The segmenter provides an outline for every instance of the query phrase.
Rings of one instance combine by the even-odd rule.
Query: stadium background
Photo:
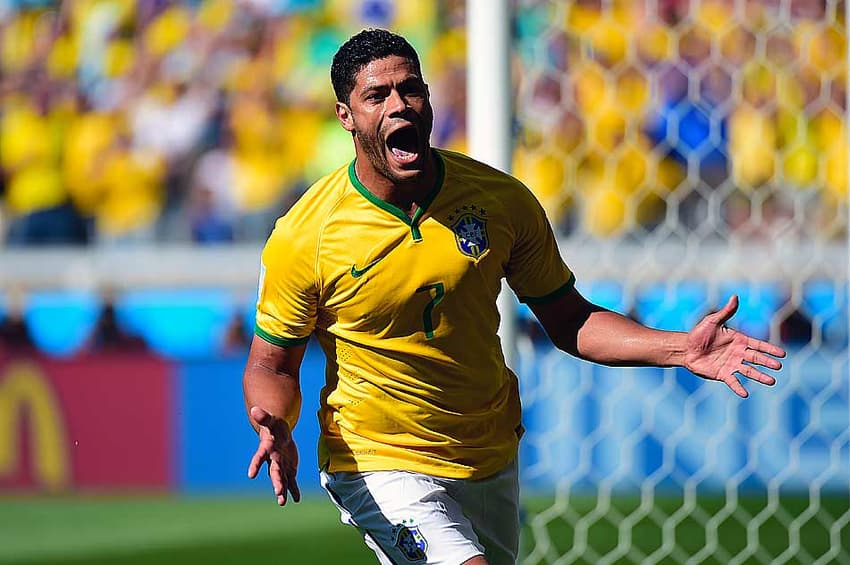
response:
[[[394,2],[387,0],[194,1],[84,0],[65,2],[0,1],[0,234],[0,562],[238,562],[274,556],[287,562],[372,562],[320,495],[312,464],[322,360],[312,346],[303,371],[305,410],[296,432],[302,452],[301,483],[311,495],[301,507],[276,510],[264,482],[249,482],[244,471],[256,441],[243,416],[240,376],[251,331],[259,249],[273,222],[312,180],[351,158],[350,140],[335,122],[327,67],[338,44],[364,26],[392,27],[419,49],[435,106],[434,145],[467,151],[466,14],[464,2]],[[828,0],[547,2],[513,1],[513,170],[543,201],[583,292],[605,305],[666,329],[684,329],[734,291],[743,299],[735,325],[787,347],[791,354],[774,390],[756,390],[746,403],[675,370],[614,370],[582,364],[551,350],[527,311],[516,310],[517,334],[508,338],[521,379],[528,433],[520,453],[526,505],[525,562],[850,562],[850,404],[848,400],[846,40],[846,3]]]

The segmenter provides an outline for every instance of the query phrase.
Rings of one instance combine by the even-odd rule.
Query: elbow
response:
[[[620,366],[621,362],[617,357],[612,355],[610,348],[594,339],[582,338],[578,332],[565,335],[550,337],[554,346],[560,350],[572,356],[581,360],[598,364],[610,366]]]
[[[561,333],[547,332],[547,334],[554,347],[572,356],[582,359],[584,358],[580,351],[576,334],[565,332]]]

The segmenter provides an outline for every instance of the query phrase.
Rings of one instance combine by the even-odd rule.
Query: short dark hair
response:
[[[395,55],[407,59],[414,64],[416,71],[421,75],[421,67],[417,52],[404,37],[383,29],[366,29],[349,38],[338,50],[334,56],[331,68],[331,80],[337,100],[346,104],[350,103],[350,95],[354,87],[357,73],[372,61]]]

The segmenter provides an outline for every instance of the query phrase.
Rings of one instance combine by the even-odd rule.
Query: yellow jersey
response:
[[[495,302],[504,277],[522,301],[547,301],[568,291],[575,279],[562,259],[545,213],[533,194],[516,179],[459,153],[433,149],[438,171],[436,186],[412,217],[373,195],[357,179],[353,162],[316,182],[278,222],[263,251],[256,334],[281,347],[305,343],[314,332],[326,356],[326,384],[321,393],[319,465],[335,471],[409,470],[450,478],[482,478],[497,472],[515,458],[521,429],[521,411],[517,379],[505,362],[497,332],[500,316]]]

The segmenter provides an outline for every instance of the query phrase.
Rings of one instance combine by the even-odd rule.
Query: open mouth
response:
[[[387,138],[386,143],[389,150],[393,156],[400,164],[405,165],[415,162],[419,158],[420,144],[417,130],[413,125],[400,128],[392,132]]]

